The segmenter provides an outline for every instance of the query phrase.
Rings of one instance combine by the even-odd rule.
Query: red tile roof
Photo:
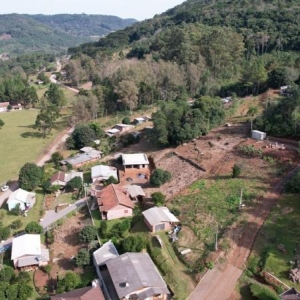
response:
[[[103,293],[99,286],[95,287],[85,287],[61,294],[56,295],[51,297],[51,300],[63,300],[61,299],[70,300],[90,300],[94,299],[101,300],[105,300]]]
[[[64,182],[65,182],[65,173],[60,171],[56,173],[51,177],[51,183],[52,183],[58,180]]]
[[[100,207],[100,211],[107,211],[111,209],[112,209],[118,205],[122,205],[127,207],[132,208],[134,207],[134,203],[132,202],[126,189],[120,186],[114,185],[115,184],[110,184],[110,185],[106,187],[102,190],[98,192],[97,193],[97,198],[98,204]]]
[[[0,102],[0,108],[6,107],[9,106],[9,102]]]

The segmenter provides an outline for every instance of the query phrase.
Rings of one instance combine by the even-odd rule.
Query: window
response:
[[[127,214],[128,212],[128,210],[124,210],[124,213]]]

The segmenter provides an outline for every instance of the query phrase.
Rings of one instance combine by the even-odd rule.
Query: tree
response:
[[[130,111],[135,110],[133,109],[137,108],[138,102],[138,89],[136,85],[133,81],[127,80],[121,80],[115,90],[115,92],[126,107],[128,107]]]
[[[241,172],[241,167],[239,165],[235,164],[232,168],[232,178],[238,178],[240,176]]]
[[[123,240],[122,245],[123,251],[128,252],[139,252],[143,250],[146,246],[146,243],[144,239],[140,236],[129,236]]]
[[[8,227],[3,227],[1,224],[0,229],[0,241],[2,240],[6,240],[10,235],[10,228]]]
[[[59,280],[58,285],[58,292],[61,293],[70,291],[76,289],[77,287],[80,283],[80,279],[78,275],[73,272],[69,271],[70,272],[66,272],[65,276],[61,279]]]
[[[63,157],[61,153],[59,152],[54,152],[51,156],[51,162],[54,163],[55,167],[58,167],[60,165],[60,161],[63,160]]]
[[[130,124],[131,122],[129,117],[124,117],[122,121],[123,124]]]
[[[90,265],[90,254],[88,250],[89,249],[83,248],[85,249],[80,249],[76,256],[75,257],[75,262],[78,267],[83,267],[89,265]]]
[[[108,180],[105,181],[105,186],[107,186],[111,184],[117,184],[119,182],[114,176],[110,176],[108,179]]]
[[[15,275],[14,271],[11,267],[5,266],[0,270],[0,282],[8,282],[8,283],[12,281],[14,279]]]
[[[62,107],[62,106],[66,105],[66,99],[63,90],[60,89],[57,84],[55,84],[51,83],[48,90],[46,91],[44,95],[49,102],[51,104],[58,107]]]
[[[43,136],[45,137],[50,134],[55,125],[55,122],[60,115],[58,106],[53,105],[49,105],[41,110],[39,114],[37,116],[35,123],[35,128],[43,132]]]
[[[93,226],[85,226],[82,230],[79,235],[80,235],[80,240],[85,243],[89,243],[97,239],[97,228]]]
[[[4,121],[1,119],[0,120],[0,129],[5,125]]]
[[[30,298],[31,298],[31,296],[33,292],[33,287],[27,284],[19,284],[19,291],[18,300],[26,300]]]
[[[105,238],[107,235],[107,222],[105,221],[101,221],[99,228],[99,234],[101,238]]]
[[[66,188],[68,188],[70,190],[76,190],[74,189],[80,190],[82,188],[83,184],[82,178],[78,176],[77,176],[73,178],[68,182],[67,181]]]
[[[150,179],[150,183],[155,187],[159,187],[165,183],[171,180],[172,176],[170,172],[165,170],[160,169],[158,168],[151,174]]]
[[[19,285],[17,284],[14,284],[10,285],[6,291],[6,295],[9,300],[15,300],[15,299],[17,300],[18,298],[19,289]]]
[[[29,283],[31,282],[31,278],[28,272],[24,271],[20,271],[17,278],[16,279],[17,283],[21,283],[24,284]]]
[[[11,209],[9,213],[13,215],[17,216],[21,215],[22,211],[20,207],[20,203],[17,203],[14,208]]]
[[[43,228],[39,223],[35,221],[32,221],[28,223],[25,228],[25,232],[29,234],[39,234],[43,233]]]
[[[41,183],[43,176],[43,169],[35,164],[33,163],[26,163],[21,169],[19,175],[19,184],[20,188],[30,191],[31,191],[36,187],[41,184]]]
[[[87,124],[79,124],[81,125],[77,125],[71,135],[70,140],[67,141],[67,146],[71,149],[80,149],[83,147],[91,145],[93,142],[97,137],[94,130]],[[71,146],[75,146],[73,148],[69,147]]]
[[[153,201],[156,204],[154,205],[161,206],[164,204],[166,196],[160,192],[155,192],[151,194],[151,197]]]

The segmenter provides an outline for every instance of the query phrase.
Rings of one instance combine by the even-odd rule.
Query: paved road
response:
[[[43,227],[45,229],[60,219],[64,217],[69,213],[85,205],[86,205],[86,199],[88,198],[84,198],[77,201],[73,204],[62,210],[56,213],[54,210],[51,210],[47,211],[45,216],[40,222],[40,223]]]

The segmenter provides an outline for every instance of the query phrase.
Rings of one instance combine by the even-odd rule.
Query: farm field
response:
[[[0,160],[1,164],[0,173],[0,183],[1,183],[11,180],[15,180],[18,175],[20,168],[27,162],[34,162],[53,141],[59,132],[64,128],[66,124],[63,116],[56,129],[53,129],[51,135],[43,139],[42,133],[32,128],[39,110],[33,109],[29,110],[25,110],[6,113],[2,113],[0,117],[5,123],[5,124],[0,131]]]

